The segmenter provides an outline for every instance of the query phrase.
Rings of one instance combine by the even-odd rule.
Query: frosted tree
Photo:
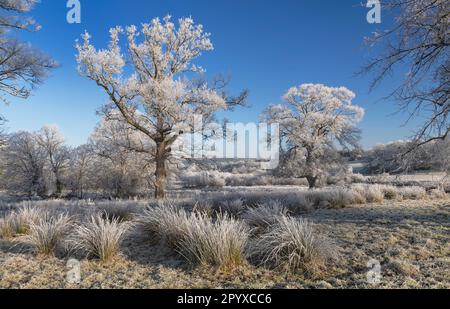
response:
[[[288,165],[291,169],[294,165],[297,169],[292,172],[298,177],[307,178],[310,188],[316,187],[317,181],[324,172],[324,167],[329,156],[325,155],[338,143],[346,147],[358,145],[359,130],[354,126],[363,119],[364,112],[363,108],[351,104],[356,95],[345,87],[334,88],[319,84],[305,84],[289,89],[283,98],[287,104],[270,106],[263,114],[264,121],[280,123],[281,136],[284,140],[283,144],[287,147],[285,151]]]
[[[390,97],[396,98],[400,104],[401,109],[409,114],[409,119],[420,118],[422,123],[413,137],[414,142],[408,152],[434,140],[445,140],[450,133],[450,123],[449,119],[450,105],[449,101],[450,93],[450,42],[449,38],[450,20],[449,16],[450,4],[449,0],[387,0],[382,4],[385,10],[391,9],[397,15],[396,22],[392,28],[376,32],[374,36],[368,39],[369,46],[384,44],[384,51],[370,61],[368,65],[363,69],[363,73],[374,73],[372,88],[376,86],[394,71],[399,72],[404,78],[403,82],[395,87]]]
[[[64,184],[63,181],[63,176],[64,172],[68,169],[70,161],[70,151],[64,144],[65,142],[63,137],[60,133],[57,127],[51,126],[44,126],[36,135],[36,140],[38,144],[43,150],[45,152],[46,160],[50,170],[54,177],[55,183],[55,195],[60,196],[62,192]]]
[[[152,147],[146,141],[145,135],[122,121],[103,119],[90,137],[90,147],[96,156],[98,161],[97,166],[102,168],[97,174],[98,181],[97,183],[99,187],[116,197],[127,197],[134,196],[145,191],[145,188],[152,179],[150,172],[154,166],[154,162],[148,154],[152,152]]]
[[[2,147],[5,146],[7,138],[6,136],[4,126],[5,120],[0,114],[0,151]]]
[[[69,166],[69,177],[68,183],[73,195],[81,199],[84,198],[85,191],[89,188],[92,182],[92,172],[94,168],[95,159],[95,155],[90,145],[81,145],[76,148],[71,152],[71,156]]]
[[[367,168],[369,173],[375,174],[386,173],[390,173],[395,174],[422,171],[430,171],[447,172],[450,155],[450,139],[448,138],[445,140],[435,140],[423,145],[413,152],[409,151],[414,145],[414,141],[397,141],[382,145],[378,145],[366,152],[367,161],[369,162]]]
[[[82,43],[77,44],[79,72],[91,79],[107,93],[111,104],[105,106],[104,111],[107,117],[111,115],[111,111],[120,111],[116,119],[143,133],[153,145],[152,157],[155,163],[155,198],[164,198],[168,178],[167,164],[172,152],[172,146],[182,133],[189,131],[194,115],[203,115],[206,120],[217,111],[243,102],[246,96],[245,92],[234,98],[226,97],[220,87],[209,84],[201,78],[195,78],[204,70],[192,62],[204,52],[213,49],[209,34],[205,33],[201,25],[196,25],[191,18],[183,18],[179,20],[177,28],[168,15],[162,20],[155,18],[148,24],[143,24],[140,31],[134,26],[127,27],[125,31],[120,26],[110,30],[109,48],[97,50],[90,42],[90,35],[85,32]],[[127,49],[122,51],[119,38],[124,31],[127,35]]]
[[[46,188],[44,176],[45,158],[45,153],[38,143],[34,134],[26,132],[18,132],[9,136],[4,156],[5,172],[4,179],[7,180],[6,186],[9,190],[19,192],[25,192],[30,196],[37,195],[41,197],[44,197],[46,193]]]
[[[26,43],[21,42],[13,36],[16,31],[36,31],[40,28],[33,19],[20,17],[21,14],[29,12],[38,1],[36,0],[0,0],[0,101],[8,104],[8,96],[23,98],[28,98],[34,88],[40,84],[47,76],[49,70],[57,66],[52,59],[33,47]],[[5,138],[2,133],[5,120],[0,114],[0,146],[5,143]]]
[[[41,28],[31,18],[21,18],[20,15],[30,11],[38,1],[36,0],[0,0],[0,100],[6,101],[6,95],[22,98],[28,98],[32,90],[41,83],[48,74],[48,70],[53,68],[57,65],[52,59],[33,47],[26,43],[23,43],[14,37],[14,32],[18,30],[31,31],[36,31]]]

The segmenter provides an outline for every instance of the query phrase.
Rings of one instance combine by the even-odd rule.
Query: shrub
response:
[[[242,218],[246,221],[249,226],[257,228],[258,231],[264,230],[270,226],[276,223],[277,217],[289,214],[288,213],[288,209],[284,207],[281,201],[277,200],[269,200],[258,207],[247,210],[247,212],[243,214]]]
[[[183,183],[185,188],[203,188],[207,187],[220,188],[226,186],[226,180],[222,177],[220,173],[206,172],[200,173],[193,173],[181,176],[181,180]]]
[[[403,187],[399,188],[399,193],[403,198],[404,199],[415,200],[424,199],[426,196],[426,189],[421,187],[415,186],[413,187]]]
[[[383,202],[384,200],[384,195],[383,191],[381,187],[377,185],[373,185],[371,186],[367,186],[366,190],[365,195],[367,202],[372,203]]]
[[[342,188],[337,188],[333,189],[324,189],[312,191],[307,192],[305,198],[309,201],[311,205],[321,208],[331,208],[335,209],[344,208],[352,204],[358,203],[360,198],[353,190]]]
[[[366,197],[360,192],[356,190],[352,189],[350,189],[351,199],[351,204],[354,204],[359,205],[367,203]]]
[[[443,199],[448,197],[448,195],[444,190],[440,189],[434,189],[430,191],[430,197],[436,199]]]
[[[351,177],[351,182],[354,183],[364,183],[366,181],[366,177],[364,175],[360,174],[356,173],[358,174],[352,174]]]
[[[329,203],[329,207],[335,209],[345,208],[346,207],[353,203],[353,198],[352,193],[350,190],[342,189],[334,189],[332,190],[327,192],[323,192],[323,199]]]
[[[353,189],[362,195],[366,200],[366,202],[370,203],[383,202],[384,198],[384,194],[380,185],[356,185],[352,187],[354,188]]]
[[[233,187],[242,186],[264,186],[269,185],[270,182],[268,178],[264,176],[260,175],[253,175],[249,174],[251,175],[233,175],[226,177],[226,185],[229,186]]]
[[[385,198],[389,200],[394,200],[398,198],[399,197],[398,190],[396,187],[392,186],[383,186],[381,187]]]
[[[217,175],[210,175],[207,183],[209,187],[216,188],[221,188],[227,185],[225,179]]]
[[[270,178],[270,183],[271,185],[280,186],[308,186],[308,183],[306,179],[302,178],[284,178],[272,177],[274,178]]]
[[[219,215],[214,222],[208,217],[203,214],[197,213],[193,213],[189,218],[189,223],[183,237],[179,240],[178,251],[191,265],[207,265],[217,267],[223,270],[230,270],[245,263],[245,248],[247,244],[249,236],[249,229],[242,221],[238,221],[226,215]]]
[[[329,261],[336,257],[336,253],[335,246],[331,243],[329,239],[316,233],[311,223],[306,220],[283,216],[276,219],[277,223],[271,227],[269,231],[261,236],[250,248],[250,256],[264,265],[292,272],[302,271],[306,273],[313,274],[320,270]]]
[[[67,214],[63,214],[56,216],[52,216],[47,213],[40,218],[35,222],[32,222],[29,227],[29,235],[26,237],[29,242],[35,249],[38,254],[47,255],[53,255],[66,236],[71,226],[71,218]]]
[[[77,225],[75,228],[75,233],[71,240],[74,249],[80,250],[91,256],[98,258],[103,262],[109,261],[119,253],[120,249],[120,245],[128,229],[128,224],[119,221],[119,219],[115,218],[111,220],[105,218],[100,213],[91,217],[85,225]]]

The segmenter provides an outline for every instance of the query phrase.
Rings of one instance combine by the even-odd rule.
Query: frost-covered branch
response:
[[[410,151],[432,141],[439,139],[444,140],[450,133],[450,123],[448,117],[450,110],[449,98],[450,94],[450,49],[450,2],[445,0],[387,0],[384,4],[385,9],[391,9],[399,15],[393,28],[382,31],[377,31],[373,37],[366,39],[369,45],[384,44],[385,52],[371,60],[361,73],[374,73],[372,89],[380,83],[391,73],[398,70],[405,77],[402,83],[396,87],[390,96],[396,98],[400,103],[400,108],[409,114],[409,120],[416,117],[420,117],[424,119],[421,127],[416,131]]]

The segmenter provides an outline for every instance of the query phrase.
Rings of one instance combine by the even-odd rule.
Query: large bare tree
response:
[[[446,138],[450,132],[450,123],[448,118],[450,109],[450,61],[449,57],[450,35],[450,2],[446,0],[386,0],[383,4],[383,8],[399,14],[392,29],[376,32],[374,36],[368,39],[369,45],[384,44],[384,52],[370,61],[368,65],[363,69],[363,73],[375,73],[371,89],[375,87],[391,73],[397,71],[405,75],[403,82],[394,89],[390,97],[394,97],[399,100],[402,109],[408,112],[411,118],[419,116],[425,120],[413,138],[414,142],[412,150],[431,141]]]
[[[201,25],[196,25],[191,18],[183,18],[175,25],[169,16],[162,21],[156,17],[148,24],[143,24],[140,34],[135,26],[127,27],[127,51],[121,51],[120,36],[124,31],[120,26],[110,30],[111,39],[108,49],[98,50],[90,44],[90,37],[87,32],[84,36],[84,42],[77,45],[78,52],[79,72],[91,79],[109,95],[111,104],[104,109],[107,117],[124,122],[135,130],[140,131],[152,145],[149,152],[155,163],[155,197],[160,199],[165,197],[167,181],[167,164],[172,155],[172,146],[183,133],[191,128],[185,126],[192,122],[195,115],[201,115],[208,120],[218,109],[225,109],[232,105],[243,103],[246,97],[246,92],[235,98],[226,97],[222,91],[195,76],[203,70],[191,62],[197,58],[205,51],[209,51],[213,49],[209,34],[205,33]]]

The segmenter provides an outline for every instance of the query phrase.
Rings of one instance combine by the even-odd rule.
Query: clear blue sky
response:
[[[389,25],[389,17],[385,15],[381,26],[368,24],[366,20],[367,9],[360,6],[361,0],[292,0],[288,1],[256,0],[126,0],[80,0],[82,7],[82,24],[76,25],[66,23],[66,0],[42,0],[31,14],[43,27],[41,32],[22,35],[25,39],[54,57],[62,65],[27,101],[14,99],[9,106],[1,106],[0,111],[9,121],[7,125],[10,131],[23,130],[35,131],[46,124],[57,124],[70,145],[78,145],[86,142],[88,137],[99,120],[96,111],[107,100],[102,91],[90,81],[78,75],[76,68],[74,42],[85,29],[90,32],[97,47],[106,47],[109,28],[116,25],[138,24],[149,21],[154,17],[170,14],[175,18],[191,16],[211,33],[215,50],[204,55],[198,61],[210,75],[221,73],[232,76],[231,90],[250,89],[250,109],[240,109],[231,114],[226,115],[230,120],[243,122],[258,121],[259,114],[268,104],[281,102],[281,96],[289,87],[305,83],[322,83],[332,86],[346,86],[357,94],[355,103],[366,108],[366,116],[360,127],[363,131],[363,145],[367,148],[376,144],[409,137],[416,124],[412,123],[406,127],[402,126],[407,117],[403,114],[391,115],[397,111],[397,107],[393,101],[378,101],[388,93],[396,79],[388,80],[372,94],[368,93],[369,78],[354,77],[354,73],[367,61],[370,52],[362,46],[363,38],[378,29]]]

